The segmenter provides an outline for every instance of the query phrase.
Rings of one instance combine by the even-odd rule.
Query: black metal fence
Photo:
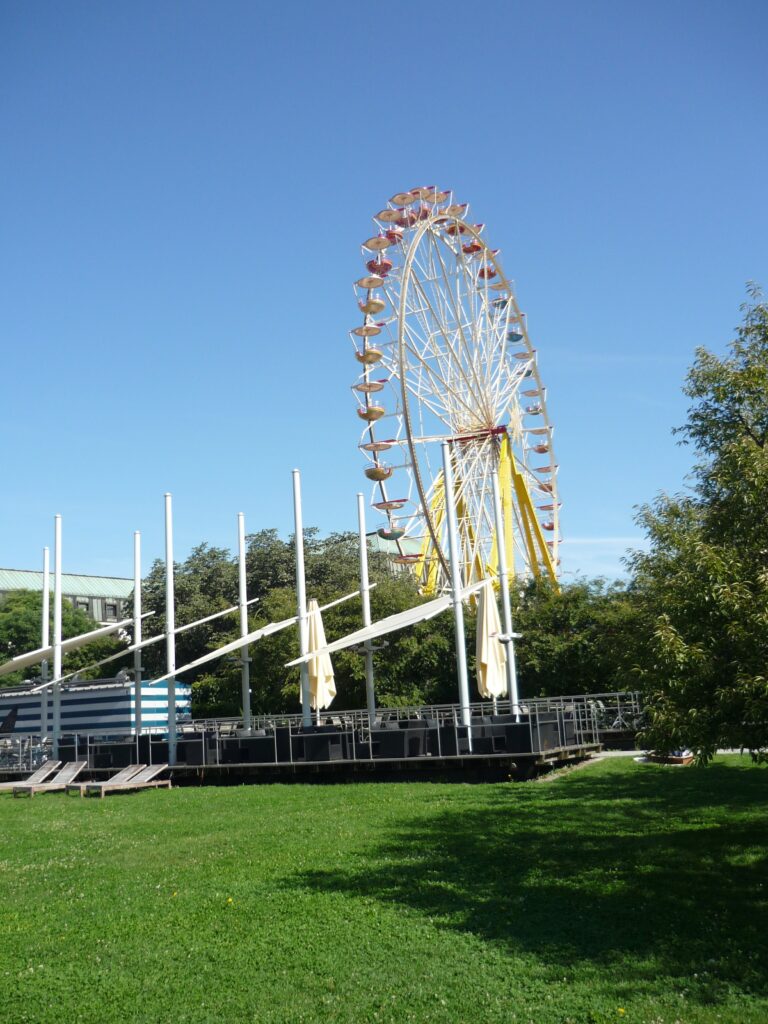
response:
[[[315,712],[309,725],[300,714],[256,715],[247,723],[235,718],[194,720],[180,723],[177,734],[176,764],[193,766],[322,764],[326,762],[395,761],[430,758],[441,759],[526,755],[554,756],[597,747],[607,732],[636,729],[642,718],[642,703],[635,692],[530,699],[514,707],[506,700],[476,702],[463,712],[456,704],[378,709],[373,721],[365,710]],[[86,759],[93,770],[112,770],[134,763],[154,764],[169,761],[168,732],[158,729],[145,732],[140,736],[97,733],[68,734],[59,741],[60,760]],[[51,737],[12,737],[0,743],[0,771],[15,772],[32,769],[51,753]]]

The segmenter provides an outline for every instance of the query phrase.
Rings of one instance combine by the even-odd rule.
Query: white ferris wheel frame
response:
[[[433,503],[440,476],[438,453],[443,440],[451,441],[457,473],[457,503],[464,506],[463,539],[465,586],[472,581],[472,566],[485,565],[494,532],[491,472],[497,465],[502,434],[508,437],[514,463],[532,497],[546,496],[551,565],[558,565],[559,511],[556,462],[545,391],[523,313],[497,256],[481,236],[482,227],[434,204],[425,217],[422,203],[418,222],[403,232],[402,241],[387,245],[388,253],[404,252],[402,266],[385,275],[380,288],[390,305],[389,317],[379,325],[389,332],[389,341],[374,341],[383,354],[381,362],[363,367],[362,382],[368,384],[372,374],[384,368],[396,393],[397,437],[389,439],[407,458],[393,470],[408,470],[409,486],[405,515],[398,509],[386,512],[390,525],[405,529],[405,537],[422,540],[427,532],[442,567],[442,583],[449,577],[444,531],[435,521]],[[513,527],[516,575],[530,575],[534,571],[519,520]],[[545,447],[549,466],[532,467],[528,440]],[[521,403],[523,381],[529,381],[536,403],[528,408]],[[375,422],[366,423],[362,441],[375,442]],[[386,479],[375,484],[383,502],[390,501]],[[510,356],[510,330],[522,351]],[[377,451],[368,457],[375,466],[384,465]],[[476,248],[473,254],[464,253],[465,243]],[[434,443],[434,466],[429,458],[429,447]],[[365,395],[366,409],[370,403],[370,393]]]

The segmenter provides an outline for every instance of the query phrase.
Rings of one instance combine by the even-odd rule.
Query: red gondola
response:
[[[372,507],[380,511],[396,511],[401,509],[406,503],[407,499],[390,499],[374,502]]]
[[[386,257],[382,256],[381,257],[369,260],[366,264],[367,269],[373,274],[378,275],[382,277],[386,277],[392,269],[394,263]]]
[[[386,451],[392,448],[395,443],[395,440],[382,440],[364,443],[359,446],[362,450],[373,453],[378,453]]]

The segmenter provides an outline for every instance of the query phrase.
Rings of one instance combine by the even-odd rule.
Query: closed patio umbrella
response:
[[[476,664],[478,689],[481,697],[495,699],[505,694],[507,689],[506,676],[506,651],[497,636],[502,632],[496,598],[491,580],[487,580],[480,590],[477,617]]]
[[[327,646],[321,614],[317,601],[313,599],[308,602],[308,648],[309,654],[308,667],[311,708],[318,711],[329,706],[336,694],[333,668],[330,656],[327,652],[316,654],[312,652],[320,651]]]

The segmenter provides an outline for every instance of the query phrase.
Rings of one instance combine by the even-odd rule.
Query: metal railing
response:
[[[602,734],[638,728],[644,713],[639,693],[630,692],[534,698],[514,706],[506,699],[470,703],[466,722],[457,704],[380,708],[373,723],[365,708],[315,713],[311,729],[304,725],[302,714],[253,715],[247,728],[241,718],[210,718],[181,721],[177,730],[178,763],[194,766],[221,766],[237,764],[276,764],[387,760],[379,751],[386,732],[401,729],[409,733],[419,751],[393,760],[427,757],[444,758],[515,753],[505,748],[508,726],[519,726],[518,735],[528,737],[527,750],[518,753],[545,754],[553,750],[567,751],[600,745]],[[59,758],[86,760],[91,768],[108,770],[132,763],[160,763],[168,760],[168,730],[161,726],[143,730],[141,736],[114,731],[80,732],[61,737]],[[0,774],[33,770],[51,754],[51,737],[9,735],[0,739]],[[325,733],[334,747],[333,757],[323,756],[316,762],[304,756],[307,738]],[[307,747],[317,749],[323,741],[310,739]]]
[[[511,707],[509,700],[471,702],[466,723],[458,704],[379,709],[374,723],[364,709],[316,714],[311,728],[304,727],[302,715],[253,715],[246,729],[241,718],[189,720],[178,724],[177,734],[178,765],[219,766],[238,764],[286,764],[340,761],[410,760],[414,758],[452,758],[479,755],[514,755],[507,742],[514,731],[519,753],[536,755],[577,750],[600,743],[601,722],[623,720],[642,713],[637,695],[614,693],[535,698]],[[59,758],[63,760],[86,760],[92,769],[112,770],[131,763],[154,764],[168,761],[168,735],[163,726],[145,730],[138,736],[126,730],[79,732],[60,737]],[[0,741],[0,773],[32,770],[51,755],[50,737],[10,735]],[[381,750],[399,748],[404,753],[388,758]],[[397,730],[404,732],[398,741],[386,735]]]

